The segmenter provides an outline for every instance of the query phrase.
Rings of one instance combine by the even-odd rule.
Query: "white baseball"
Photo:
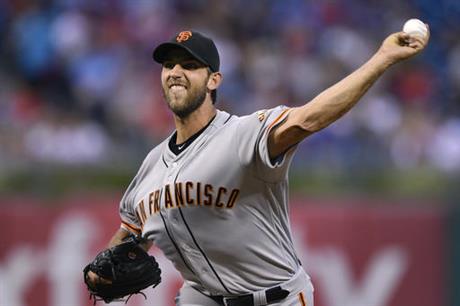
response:
[[[423,38],[427,36],[428,34],[428,29],[426,25],[421,20],[417,19],[413,18],[415,19],[410,19],[406,21],[403,27],[403,32],[414,36],[418,36]]]

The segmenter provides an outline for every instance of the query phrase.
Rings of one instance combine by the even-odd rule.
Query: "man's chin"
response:
[[[178,117],[182,119],[184,119],[188,117],[193,111],[192,111],[188,109],[172,109],[172,112]]]
[[[205,99],[205,95],[201,95],[199,96],[198,96],[193,99],[167,99],[168,105],[171,111],[177,116],[182,119],[187,117],[200,107],[203,103]]]
[[[168,105],[170,109],[174,112],[175,110],[179,110],[185,108],[185,103],[184,99],[171,99],[168,101]]]
[[[177,116],[181,118],[185,118],[186,117],[190,114],[192,110],[188,107],[183,107],[185,106],[179,103],[170,103],[169,106],[170,110]]]

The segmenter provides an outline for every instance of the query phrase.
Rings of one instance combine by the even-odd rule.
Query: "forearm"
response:
[[[108,246],[109,248],[122,243],[123,239],[127,238],[130,234],[128,231],[121,228],[119,228],[113,236],[109,242]]]
[[[316,97],[310,102],[293,112],[293,116],[299,117],[297,121],[300,124],[299,129],[305,133],[310,134],[320,130],[326,127],[338,119],[351,109],[360,99],[391,64],[388,60],[378,54],[376,54],[368,61],[358,69],[339,82],[324,91]]]
[[[130,233],[130,232],[124,229],[121,228],[117,230],[117,231],[113,236],[110,241],[108,245],[109,248],[122,243],[124,239],[133,234]],[[140,245],[142,246],[145,251],[148,251],[151,247],[153,243],[149,240],[145,240],[147,241],[141,243]]]

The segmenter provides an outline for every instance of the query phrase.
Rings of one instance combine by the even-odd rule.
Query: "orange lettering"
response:
[[[175,186],[175,193],[176,205],[177,207],[181,206],[185,206],[184,200],[183,198],[182,187],[182,183],[176,183]]]
[[[197,184],[196,199],[196,205],[202,205],[201,198],[201,183],[198,182]]]
[[[173,206],[173,204],[171,196],[170,189],[169,185],[165,185],[165,208],[172,208]]]
[[[223,207],[224,203],[220,202],[221,196],[227,192],[227,189],[223,187],[220,187],[218,191],[217,197],[216,200],[215,206],[221,208]]]
[[[188,205],[193,205],[195,204],[193,198],[192,200],[190,196],[191,190],[189,190],[193,188],[193,183],[191,182],[186,182],[186,201]]]
[[[140,213],[143,219],[143,223],[145,223],[146,217],[147,219],[146,215],[144,203],[144,201],[143,199],[139,205],[140,211]]]
[[[159,190],[156,190],[154,196],[154,213],[156,213],[160,211],[160,205],[159,198],[160,194]]]
[[[154,192],[151,192],[149,195],[149,214],[152,215],[152,207],[154,203]]]
[[[207,197],[207,200],[203,201],[204,205],[212,205],[212,195],[213,189],[212,185],[206,184],[204,190],[204,196]]]
[[[233,189],[231,193],[229,199],[227,203],[226,208],[233,208],[240,191],[237,189]]]
[[[143,200],[137,207],[135,211],[136,213],[136,215],[138,219],[141,224],[142,227],[144,223],[144,219],[142,218],[142,214],[140,209],[141,205],[142,202],[143,204]]]

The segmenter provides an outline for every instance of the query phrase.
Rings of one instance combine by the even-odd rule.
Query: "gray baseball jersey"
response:
[[[120,212],[123,228],[143,235],[153,241],[173,263],[188,283],[202,292],[214,295],[239,295],[272,287],[291,278],[299,268],[300,264],[295,252],[291,236],[288,209],[288,186],[287,173],[295,148],[291,149],[275,162],[270,161],[267,145],[268,134],[271,128],[286,118],[289,108],[281,106],[272,109],[259,111],[247,116],[238,117],[219,110],[209,126],[177,157],[169,148],[167,139],[150,152],[121,200]]]

